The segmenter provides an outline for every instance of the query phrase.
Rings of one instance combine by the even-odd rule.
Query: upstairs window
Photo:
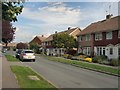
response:
[[[91,37],[91,35],[89,34],[85,36],[85,41],[90,41]]]
[[[78,40],[81,41],[82,41],[82,35],[81,37],[80,35]]]
[[[95,37],[96,42],[98,40],[102,40],[102,33],[97,33],[96,32]]]
[[[112,39],[112,32],[106,32],[106,39]]]
[[[120,30],[118,30],[118,38],[120,38]]]

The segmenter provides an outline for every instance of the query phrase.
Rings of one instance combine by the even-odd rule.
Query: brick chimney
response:
[[[72,27],[68,27],[68,30],[72,29],[70,28]]]
[[[106,15],[106,19],[110,19],[113,15],[114,14],[108,14],[110,15]]]

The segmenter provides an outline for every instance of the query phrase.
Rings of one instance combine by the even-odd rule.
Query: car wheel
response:
[[[32,61],[35,62],[35,59]]]

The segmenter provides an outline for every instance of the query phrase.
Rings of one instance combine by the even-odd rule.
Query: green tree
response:
[[[4,20],[11,21],[9,22],[15,21],[13,22],[17,21],[17,17],[22,11],[23,7],[22,3],[25,1],[21,0],[18,0],[20,2],[2,2],[2,19]],[[16,0],[16,1],[17,1],[17,0]]]
[[[30,43],[30,49],[34,50],[34,52],[39,54],[40,53],[38,44],[34,43]]]
[[[65,33],[61,33],[59,34],[54,34],[53,37],[53,44],[52,42],[53,47],[58,48],[65,48],[69,49],[75,47],[76,43],[76,41],[74,37],[69,35]]]

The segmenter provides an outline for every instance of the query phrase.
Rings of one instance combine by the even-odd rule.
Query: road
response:
[[[61,88],[117,88],[118,86],[118,77],[105,74],[97,72],[84,69],[69,65],[57,62],[51,61],[48,60],[42,57],[36,56],[36,62],[21,62],[24,64],[29,66],[30,67],[45,78],[46,79],[56,86],[56,87]],[[13,54],[12,52],[11,54]]]

